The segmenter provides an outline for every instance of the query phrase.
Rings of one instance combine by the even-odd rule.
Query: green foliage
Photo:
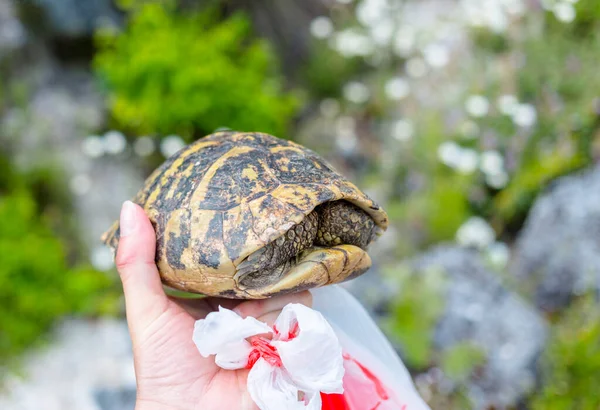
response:
[[[249,131],[262,131],[284,136],[298,105],[295,97],[282,91],[282,80],[277,70],[276,59],[265,42],[250,38],[250,25],[247,18],[240,14],[221,22],[217,21],[217,15],[211,10],[199,12],[193,11],[179,14],[171,7],[155,3],[147,3],[133,14],[125,31],[117,36],[107,33],[98,35],[99,51],[94,61],[96,70],[110,91],[112,115],[120,128],[137,133],[177,133],[189,139],[209,133],[220,127]]]
[[[72,313],[98,314],[103,313],[114,313],[116,306],[116,294],[113,290],[113,281],[103,274],[85,266],[70,268],[67,263],[66,247],[50,228],[40,207],[36,202],[30,188],[19,175],[12,170],[7,160],[0,157],[0,365],[7,364],[25,349],[41,341],[45,333],[59,316]]]
[[[586,162],[577,155],[573,156],[558,152],[554,152],[540,157],[536,161],[532,161],[521,169],[515,176],[509,185],[495,197],[495,208],[497,213],[505,220],[510,220],[516,217],[524,215],[530,207],[538,193],[544,190],[548,183],[554,179],[580,168]]]
[[[485,354],[479,347],[467,342],[463,342],[455,345],[443,352],[441,363],[441,367],[447,377],[448,377],[455,382],[461,383],[466,381],[473,373],[476,368],[484,363],[485,359]]]
[[[536,410],[595,410],[600,408],[600,391],[598,387],[598,377],[600,373],[600,312],[598,301],[591,295],[579,300],[565,312],[554,327],[551,339],[543,359],[543,372],[545,384],[541,392],[531,399],[531,409]]]
[[[443,290],[444,290],[443,272],[433,269],[415,273],[396,269],[391,273],[401,284],[399,293],[391,308],[391,318],[384,324],[392,335],[400,344],[404,359],[409,366],[414,369],[422,369],[428,366],[432,358],[432,342],[434,328],[444,308]]]
[[[476,180],[472,175],[464,175],[453,171],[440,163],[437,153],[439,145],[448,139],[444,135],[442,120],[437,114],[424,115],[422,126],[419,130],[419,137],[409,145],[404,146],[398,154],[398,166],[396,177],[398,181],[407,181],[411,176],[423,180],[423,185],[416,189],[406,193],[403,183],[397,183],[395,195],[386,208],[393,222],[400,225],[402,230],[408,233],[419,231],[419,235],[414,237],[404,236],[398,241],[398,253],[403,256],[408,256],[418,250],[434,243],[453,239],[458,228],[472,214],[472,208],[469,200],[470,192]]]
[[[482,29],[474,29],[471,34],[472,40],[477,46],[490,52],[495,53],[500,53],[508,51],[509,45],[508,40],[505,35],[499,34],[488,30]]]
[[[301,70],[301,78],[311,92],[316,98],[334,97],[339,97],[341,93],[342,85],[349,81],[360,72],[364,65],[359,58],[348,59],[336,53],[332,53],[328,46],[321,42],[316,42],[313,47],[310,59],[306,63],[306,64]]]
[[[451,176],[439,177],[432,181],[430,187],[412,195],[404,200],[394,200],[387,208],[391,219],[400,224],[404,225],[406,230],[419,229],[424,235],[420,238],[410,238],[411,242],[419,247],[423,247],[434,243],[453,239],[458,228],[468,217],[471,211],[467,196],[462,189],[468,187],[460,176]],[[404,255],[409,255],[413,249],[401,239],[398,244],[398,251]]]

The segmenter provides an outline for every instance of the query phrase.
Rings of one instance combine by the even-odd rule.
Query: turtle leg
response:
[[[355,245],[365,250],[375,235],[375,224],[372,218],[364,211],[358,207],[346,201],[327,202],[315,210],[319,215],[319,226],[315,242],[316,245],[328,247],[344,244]]]
[[[316,212],[312,212],[301,222],[293,227],[280,237],[252,254],[237,266],[237,271],[234,278],[240,285],[246,288],[260,288],[275,283],[295,264],[297,256],[304,250],[312,246],[317,233],[319,219]]]

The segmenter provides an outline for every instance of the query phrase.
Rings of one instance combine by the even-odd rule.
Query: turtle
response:
[[[387,229],[388,219],[385,211],[319,155],[302,145],[264,133],[220,131],[195,141],[169,158],[147,178],[143,187],[132,200],[144,209],[156,232],[156,263],[164,285],[178,291],[236,299],[262,299],[350,280],[366,272],[372,266],[367,247]],[[119,225],[117,220],[101,239],[115,251],[119,240]]]

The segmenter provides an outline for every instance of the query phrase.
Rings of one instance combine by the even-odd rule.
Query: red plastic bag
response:
[[[404,410],[408,410],[407,404],[396,400],[392,395],[392,390],[387,386],[385,386],[381,380],[361,363],[348,354],[344,354],[344,367],[346,372],[343,381],[344,394],[327,394],[321,393],[322,405],[322,410],[382,410],[387,409]]]

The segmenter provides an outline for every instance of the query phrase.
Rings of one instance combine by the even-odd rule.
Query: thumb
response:
[[[123,286],[125,296],[126,312],[130,328],[134,331],[143,329],[167,310],[168,299],[163,289],[161,280],[155,262],[156,236],[150,221],[141,207],[127,200],[122,207],[120,218],[120,236],[116,259],[116,264]]]

